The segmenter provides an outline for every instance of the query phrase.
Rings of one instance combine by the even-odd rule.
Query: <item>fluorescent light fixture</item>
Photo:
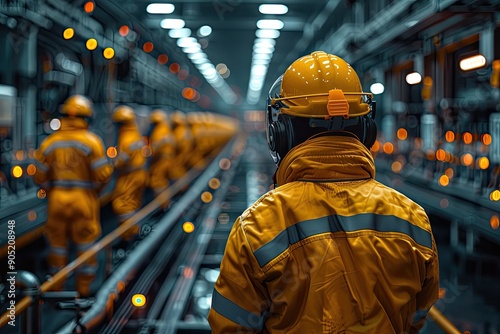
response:
[[[283,28],[284,27],[284,23],[280,20],[264,19],[260,19],[262,20],[257,21],[257,27],[260,29],[276,29],[278,30]]]
[[[256,32],[256,37],[261,38],[277,38],[280,36],[280,32],[278,30],[266,29],[257,29]]]
[[[257,54],[267,54],[271,53],[271,55],[274,51],[274,47],[255,47],[254,45],[254,53]]]
[[[197,58],[195,59],[191,59],[191,62],[196,65],[194,66],[200,65],[206,63],[207,63],[210,61],[206,58]],[[188,58],[189,57],[192,55],[196,55],[194,54],[188,54]]]
[[[200,71],[200,72],[202,71],[213,67],[214,69],[216,68],[212,66],[214,65],[210,63],[204,63],[197,66],[197,67]]]
[[[198,31],[198,35],[201,37],[205,37],[210,35],[212,32],[212,28],[210,26],[206,25],[205,25],[201,27],[200,27]]]
[[[260,59],[265,59],[267,60],[272,58],[272,53],[254,53],[253,55],[253,59],[257,60]]]
[[[196,46],[197,45],[193,46],[182,48],[182,51],[187,54],[189,54],[196,53],[201,51],[200,45]]]
[[[261,44],[269,45],[271,46],[275,46],[276,42],[274,39],[270,38],[256,38],[254,41],[254,45]]]
[[[179,38],[177,41],[177,45],[182,48],[184,47],[188,47],[195,46],[196,44],[200,45],[197,42],[196,38],[190,37],[186,37],[184,38]]]
[[[193,60],[202,59],[207,59],[207,55],[203,52],[198,52],[196,53],[192,53],[187,55],[193,62]]]
[[[271,49],[271,47],[274,51],[274,44],[267,42],[256,42],[258,43],[254,43],[254,49],[257,48],[267,48]]]
[[[175,29],[169,30],[169,32],[168,33],[171,38],[178,38],[189,37],[191,34],[191,30],[188,28],[182,28],[180,29]]]
[[[175,10],[175,6],[173,4],[167,3],[152,3],[148,5],[146,9],[148,13],[153,14],[170,14]]]
[[[265,76],[265,75],[267,72],[267,66],[263,65],[253,65],[251,69],[251,75],[256,76]]]
[[[253,59],[252,61],[252,65],[265,65],[269,64],[270,60],[271,59]]]
[[[417,84],[421,82],[421,75],[417,72],[411,72],[413,73],[409,73],[406,77],[406,82],[411,85]]]
[[[374,94],[382,94],[384,91],[384,85],[381,83],[375,83],[370,86],[370,91]]]
[[[160,26],[164,29],[180,29],[184,27],[185,25],[185,21],[181,19],[163,19],[160,24]]]
[[[280,15],[285,14],[288,12],[288,8],[286,5],[278,4],[263,4],[259,6],[259,12],[262,14],[271,14]]]
[[[486,60],[484,56],[480,54],[465,58],[461,60],[460,59],[459,65],[462,70],[465,71],[476,69],[482,67],[486,64]]]

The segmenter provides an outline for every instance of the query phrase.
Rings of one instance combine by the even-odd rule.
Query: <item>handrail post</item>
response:
[[[37,334],[41,334],[41,294],[40,283],[37,277],[29,271],[18,270],[16,276],[16,286],[22,289],[24,295],[31,297],[32,301],[22,316],[23,321],[21,323],[21,333]]]

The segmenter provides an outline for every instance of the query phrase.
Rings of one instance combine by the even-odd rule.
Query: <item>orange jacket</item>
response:
[[[41,144],[35,155],[37,169],[33,179],[45,189],[57,188],[90,189],[98,192],[108,182],[113,170],[113,168],[104,154],[104,146],[101,139],[95,134],[87,130],[88,126],[84,119],[76,118],[61,118],[61,129],[47,137]]]
[[[236,220],[228,239],[219,277],[216,283],[208,320],[214,333],[391,333],[416,332],[423,325],[428,310],[438,298],[438,256],[428,217],[421,207],[402,194],[374,180],[375,166],[370,152],[355,138],[326,136],[311,139],[291,150],[281,163],[276,175],[279,187],[265,194]]]

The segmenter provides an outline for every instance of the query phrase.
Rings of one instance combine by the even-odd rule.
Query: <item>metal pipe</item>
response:
[[[462,332],[455,327],[450,321],[450,320],[443,315],[434,305],[430,309],[428,314],[436,323],[446,334],[462,334]]]
[[[23,316],[23,319],[21,327],[21,333],[26,333],[41,334],[41,310],[40,295],[41,297],[40,283],[37,277],[29,271],[18,270],[16,276],[16,287],[17,287],[23,290],[23,294],[30,297],[32,301]]]

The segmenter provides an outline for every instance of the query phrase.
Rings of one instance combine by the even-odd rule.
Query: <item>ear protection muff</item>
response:
[[[290,117],[280,114],[276,121],[270,123],[268,127],[268,142],[270,150],[276,153],[278,162],[283,158],[294,145],[294,132],[292,124]]]
[[[375,120],[373,119],[369,116],[363,116],[359,119],[363,124],[363,134],[362,143],[369,149],[372,147],[375,142],[377,135],[377,128]]]

